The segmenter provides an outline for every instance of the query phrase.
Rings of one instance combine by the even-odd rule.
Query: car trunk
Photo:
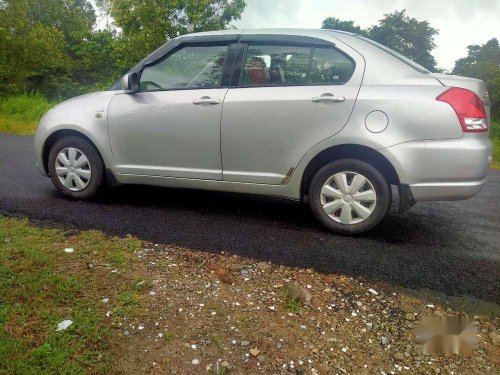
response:
[[[491,104],[486,85],[482,80],[472,78],[453,75],[447,75],[435,73],[430,73],[429,75],[436,79],[445,86],[452,87],[458,87],[470,90],[477,94],[481,99],[484,105],[488,121],[490,121],[490,116]]]

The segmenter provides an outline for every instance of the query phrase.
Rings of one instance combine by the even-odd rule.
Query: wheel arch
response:
[[[300,196],[302,200],[308,193],[310,183],[314,175],[325,165],[336,160],[347,159],[354,159],[366,162],[378,170],[390,185],[397,185],[399,188],[400,182],[399,177],[393,165],[384,155],[372,148],[357,144],[340,144],[324,149],[311,159],[307,165],[302,176],[300,190]]]
[[[59,140],[65,137],[70,136],[75,136],[83,139],[90,143],[94,148],[98,154],[106,170],[106,164],[102,155],[99,149],[93,140],[83,133],[79,131],[70,129],[61,129],[54,132],[48,136],[43,145],[42,150],[42,157],[43,167],[48,176],[49,175],[48,164],[48,159],[50,150],[55,143]]]

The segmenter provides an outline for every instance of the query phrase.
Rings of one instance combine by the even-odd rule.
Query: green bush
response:
[[[491,138],[498,139],[500,139],[500,116],[496,117],[498,118],[494,118],[491,120],[490,129],[490,134]]]
[[[500,169],[500,138],[494,138],[492,139],[493,145],[493,158],[492,167],[498,169]]]
[[[42,116],[47,111],[57,103],[55,102],[50,102],[45,97],[40,94],[33,95],[23,95],[11,96],[0,100],[0,117],[7,119],[12,119],[24,121],[38,121]]]

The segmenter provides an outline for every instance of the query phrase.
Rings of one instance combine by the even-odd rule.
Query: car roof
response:
[[[261,34],[284,35],[289,35],[304,36],[324,38],[326,33],[324,32],[337,33],[351,35],[358,35],[353,33],[338,30],[328,29],[316,29],[294,28],[257,28],[251,29],[231,29],[227,30],[211,31],[192,33],[179,36],[179,38],[187,37],[208,36],[235,35],[250,35]]]

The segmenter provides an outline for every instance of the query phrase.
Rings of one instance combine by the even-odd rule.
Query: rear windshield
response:
[[[397,52],[381,44],[367,38],[360,36],[356,36],[359,38],[383,50],[404,63],[409,66],[421,73],[430,73],[430,71],[417,63]]]

